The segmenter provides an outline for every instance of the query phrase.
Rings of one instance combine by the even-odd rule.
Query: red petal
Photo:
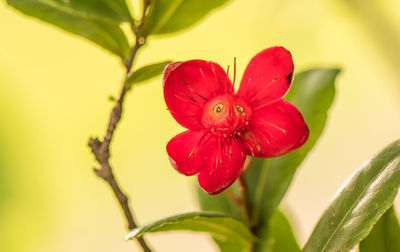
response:
[[[209,148],[214,148],[209,145],[215,145],[215,141],[210,141],[210,134],[202,131],[189,131],[191,130],[180,133],[169,141],[166,147],[172,166],[179,172],[187,176],[193,175],[197,173],[204,168],[206,164],[210,157]]]
[[[307,140],[308,140],[309,134],[309,129],[307,125],[306,124],[306,129],[304,134],[296,144],[290,151],[293,151],[297,149],[303,145],[304,145]]]
[[[294,67],[291,55],[289,51],[282,47],[272,47],[262,51],[253,57],[247,66],[245,71],[237,94],[245,99],[249,105],[256,109],[284,96],[290,87],[293,78]]]
[[[295,106],[284,100],[279,100],[259,110],[253,111],[253,118],[250,123],[249,127],[249,131],[245,133],[244,137],[245,141],[244,145],[248,155],[260,157],[273,157],[283,155],[303,145],[308,137],[309,130],[302,116]]]
[[[209,153],[212,153],[212,156],[208,162],[208,168],[200,172],[198,176],[198,180],[200,185],[207,193],[211,194],[215,194],[219,193],[231,185],[238,177],[244,164],[246,156],[243,151],[242,144],[237,142],[232,139],[228,138],[214,138],[217,142],[213,146],[214,148],[209,149]],[[219,142],[224,141],[226,142]]]
[[[218,64],[201,60],[190,60],[190,61],[174,63],[167,66],[163,74],[164,96],[167,106],[173,117],[183,126],[190,129],[198,129],[202,128],[200,121],[204,105],[207,101],[216,96],[228,93],[233,93],[233,87],[226,73]]]

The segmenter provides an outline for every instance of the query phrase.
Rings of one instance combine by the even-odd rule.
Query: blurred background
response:
[[[0,238],[0,251],[18,252],[121,251],[140,251],[133,242],[124,242],[126,231],[122,213],[106,184],[95,176],[92,169],[96,164],[86,144],[89,136],[103,135],[112,105],[107,97],[117,94],[124,73],[118,59],[90,43],[14,11],[2,1],[0,5]],[[306,0],[302,1],[288,0],[234,0],[229,4],[216,11],[194,27],[171,37],[151,37],[147,46],[140,54],[136,63],[140,65],[166,59],[183,60],[198,58],[218,62],[225,68],[237,57],[238,80],[251,57],[261,50],[274,45],[283,45],[292,52],[297,72],[313,67],[341,67],[343,71],[338,78],[336,98],[324,133],[316,147],[300,168],[282,206],[289,214],[302,245],[338,188],[351,173],[373,154],[400,136],[400,2],[396,0]],[[138,86],[128,95],[123,119],[112,144],[112,164],[122,187],[129,195],[138,221],[142,224],[167,216],[198,209],[192,184],[196,178],[187,178],[179,174],[170,166],[165,150],[168,140],[183,130],[171,117],[164,103],[160,77],[151,82]],[[157,251],[217,251],[207,235],[182,232],[148,235],[149,241]],[[400,205],[397,197],[397,211]]]

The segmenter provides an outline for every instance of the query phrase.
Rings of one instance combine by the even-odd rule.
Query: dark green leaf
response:
[[[320,219],[305,247],[303,251],[345,251],[349,250],[359,243],[368,233],[379,218],[392,204],[400,185],[400,140],[397,140],[365,163],[355,173],[348,182],[343,185],[342,189],[338,195],[333,201]]]
[[[270,220],[268,226],[264,226],[259,233],[260,242],[256,243],[256,248],[255,246],[254,252],[282,252],[280,251],[289,252],[300,252],[301,250],[294,235],[292,228],[287,218],[280,210],[276,210],[274,214],[272,215]]]
[[[71,33],[79,35],[92,41],[113,53],[121,57],[125,62],[129,57],[130,51],[130,47],[125,35],[117,23],[103,21],[106,19],[95,19],[91,17],[98,17],[95,15],[89,15],[61,5],[58,3],[64,1],[44,0],[7,0],[8,4],[19,10],[26,15],[34,17],[59,27],[60,28]]]
[[[400,225],[395,212],[393,206],[386,211],[386,212],[373,227],[372,231],[368,235],[359,245],[359,251],[362,252],[400,252]]]
[[[156,0],[152,0],[152,3],[149,14],[141,34],[142,36],[146,36],[150,34],[162,34],[174,32],[185,28],[197,22],[213,9],[219,7],[230,0]]]
[[[279,204],[286,192],[298,167],[302,162],[314,145],[321,134],[327,119],[327,113],[333,101],[335,93],[334,83],[339,71],[338,69],[314,69],[297,74],[291,89],[285,98],[300,110],[310,130],[310,135],[308,140],[304,146],[297,150],[285,156],[269,159],[255,158],[247,174],[247,182],[249,186],[249,191],[252,210],[252,225],[261,227],[267,225],[269,219]]]
[[[136,83],[140,83],[141,82],[146,81],[161,74],[163,71],[166,65],[167,65],[172,62],[170,61],[163,61],[165,62],[156,63],[142,67],[135,71],[128,77],[125,84],[130,86]]]
[[[154,222],[143,227],[136,228],[129,233],[126,239],[130,239],[140,237],[146,233],[150,233],[170,231],[185,230],[199,232],[206,232],[211,234],[221,240],[228,241],[244,248],[248,248],[254,240],[255,238],[251,233],[246,225],[240,221],[224,214],[212,212],[192,212],[170,217]]]

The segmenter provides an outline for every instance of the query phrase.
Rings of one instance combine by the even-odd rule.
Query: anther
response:
[[[239,114],[243,114],[244,112],[243,106],[242,108],[240,105],[236,105],[235,108],[236,106],[236,110]]]
[[[218,114],[222,113],[223,108],[223,104],[218,104],[220,105],[215,106],[213,110],[214,112],[214,113]]]

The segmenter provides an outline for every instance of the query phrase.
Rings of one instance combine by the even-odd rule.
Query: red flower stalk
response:
[[[179,172],[188,176],[198,174],[198,180],[201,187],[210,194],[216,194],[227,188],[237,179],[240,174],[247,155],[258,157],[274,157],[286,154],[302,146],[308,138],[309,130],[300,112],[290,103],[282,99],[291,86],[294,68],[290,52],[282,47],[274,47],[263,50],[259,53],[249,62],[242,78],[239,90],[235,93],[234,88],[227,74],[218,64],[201,60],[192,60],[169,64],[165,69],[163,75],[164,96],[168,109],[176,121],[188,130],[176,136],[170,140],[166,147],[172,166]]]

